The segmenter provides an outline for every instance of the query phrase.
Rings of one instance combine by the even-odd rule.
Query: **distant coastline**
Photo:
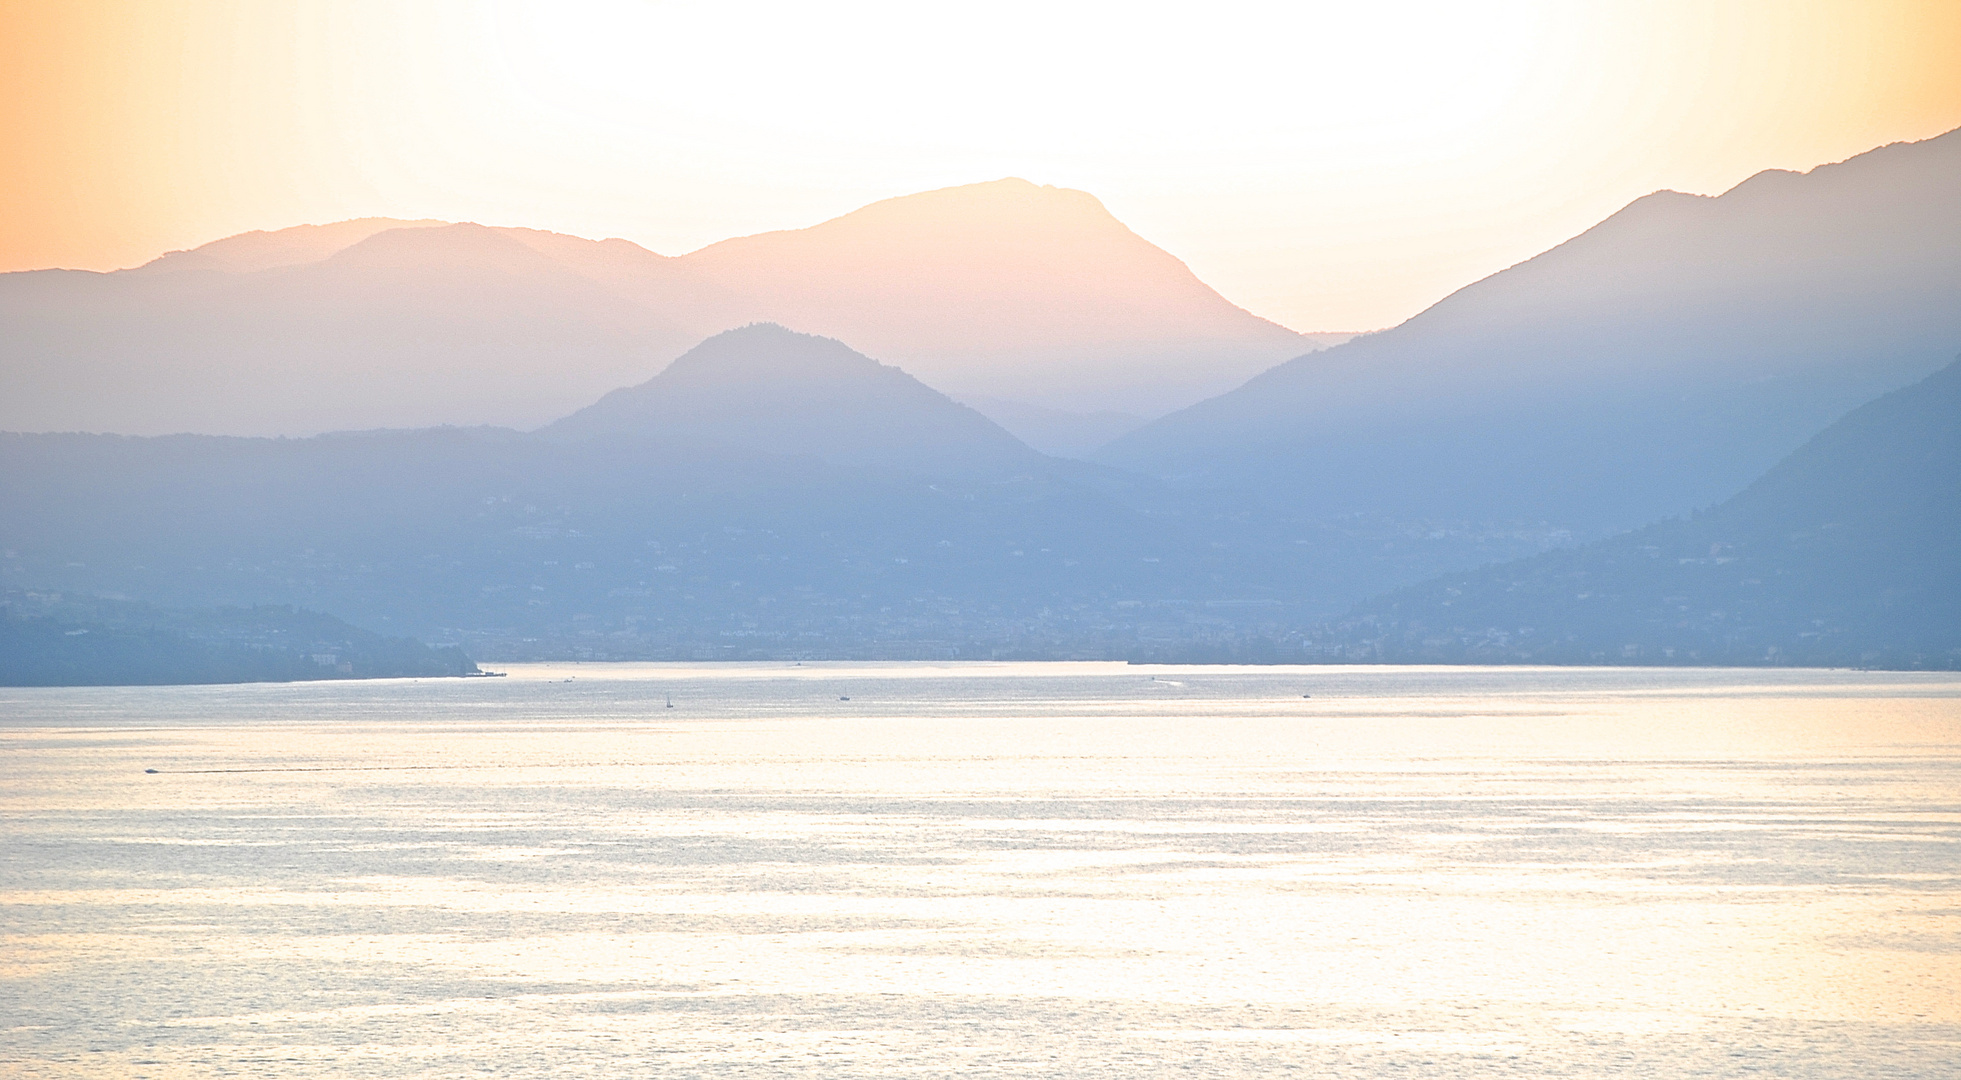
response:
[[[52,686],[177,685],[489,676],[456,647],[432,647],[411,638],[379,635],[352,626],[333,617],[284,606],[169,610],[136,603],[42,593],[15,593],[0,602],[0,686]]]

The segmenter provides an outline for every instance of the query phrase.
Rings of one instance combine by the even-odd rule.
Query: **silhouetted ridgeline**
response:
[[[149,685],[479,675],[478,668],[456,647],[432,648],[412,639],[387,637],[364,631],[329,616],[282,606],[188,610],[161,609],[145,604],[14,591],[0,601],[0,686]]]
[[[1961,669],[1961,360],[1923,381],[1859,408],[1825,430],[1740,494],[1688,520],[1668,520],[1610,540],[1427,582],[1364,605],[1307,645],[1328,659],[1464,663],[1786,664]]]
[[[597,241],[529,229],[378,219],[242,234],[111,274],[49,269],[0,275],[0,430],[304,436],[330,430],[493,424],[529,428],[557,419],[617,388],[643,381],[704,337],[765,320],[841,339],[953,395],[1014,399],[1077,412],[1116,408],[1152,416],[1227,390],[1271,365],[1327,343],[1249,314],[1218,295],[1175,258],[1131,232],[1090,195],[1011,179],[889,199],[811,228],[734,239],[671,258],[619,239]]]
[[[1187,408],[1118,439],[1093,459],[1178,481],[1236,486],[1312,519],[1369,519],[1419,532],[1435,521],[1466,537],[1519,521],[1589,540],[1704,507],[1733,495],[1846,411],[1936,371],[1961,348],[1961,130],[1918,143],[1891,145],[1808,173],[1762,172],[1716,198],[1658,191],[1550,251],[1464,288],[1400,326],[1282,364],[1229,393]],[[1466,545],[1454,553],[1457,569],[1482,562]]]
[[[809,231],[747,238],[672,261],[628,245],[510,229],[374,222],[242,236],[123,275],[7,274],[0,287],[0,401],[24,416],[92,415],[99,386],[152,430],[287,430],[271,407],[375,418],[431,400],[517,406],[543,429],[421,428],[286,438],[0,434],[0,585],[184,606],[290,604],[503,659],[1124,658],[1202,661],[1422,660],[1946,666],[1961,640],[1952,368],[1929,380],[1961,346],[1961,131],[1799,174],[1764,172],[1717,198],[1657,192],[1545,254],[1465,288],[1402,326],[1287,362],[1225,394],[1121,436],[1093,464],[1041,455],[988,415],[1068,446],[1136,419],[1029,407],[1013,381],[1067,398],[1116,370],[1131,388],[1158,383],[1150,348],[1176,343],[1187,376],[1306,340],[1233,308],[1081,195],[1012,182],[891,201]],[[754,299],[863,332],[893,368],[835,341],[756,323],[707,339],[649,379],[649,360],[683,334],[660,312],[741,312]],[[934,356],[948,384],[911,371]]]

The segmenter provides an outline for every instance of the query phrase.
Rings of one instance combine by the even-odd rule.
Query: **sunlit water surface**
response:
[[[0,1071],[10,1076],[624,1077],[1674,1076],[1929,1077],[1961,1075],[1961,685],[1955,676],[1832,672],[1141,668],[1057,664],[944,666],[523,666],[499,680],[0,691]]]

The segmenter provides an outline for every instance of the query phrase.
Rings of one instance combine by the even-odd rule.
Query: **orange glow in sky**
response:
[[[1137,232],[1175,253],[1233,301],[1297,329],[1365,329],[1398,322],[1451,290],[1555,244],[1657,187],[1715,193],[1766,167],[1805,169],[1891,141],[1926,138],[1961,125],[1961,9],[1956,0],[1573,0],[1175,5],[1000,2],[944,5],[332,0],[0,0],[0,269],[117,267],[249,229],[377,215],[537,226],[594,237],[621,236],[673,255],[734,235],[813,224],[883,197],[1012,175],[1093,192]]]

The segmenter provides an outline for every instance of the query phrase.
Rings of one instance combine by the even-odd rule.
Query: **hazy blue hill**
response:
[[[1961,360],[1925,380],[1875,400],[1834,423],[1738,495],[1708,511],[1581,547],[1428,582],[1360,607],[1321,643],[1328,655],[1408,661],[1489,662],[1781,663],[1961,668]]]
[[[1445,580],[1360,610],[1333,632],[1302,633],[1336,614],[1329,601],[1407,571],[1411,556],[1383,554],[1376,538],[1288,518],[1254,501],[1028,454],[1027,470],[972,469],[956,454],[943,472],[854,465],[803,450],[779,454],[696,431],[533,434],[486,428],[355,433],[303,439],[0,435],[0,580],[14,587],[135,596],[174,606],[289,604],[328,610],[387,633],[454,641],[496,658],[1085,657],[1246,660],[1343,659],[1725,662],[1936,663],[1960,601],[1955,579],[1957,374],[1952,370],[1845,418],[1743,494],[1691,521],[1664,522],[1631,537]],[[864,361],[817,343],[846,383],[865,377]]]
[[[598,402],[542,429],[542,434],[555,438],[649,438],[675,444],[736,450],[744,454],[809,455],[837,464],[955,476],[976,474],[1007,475],[1042,468],[1042,458],[995,423],[893,367],[882,365],[831,339],[795,333],[770,323],[726,331],[694,348],[648,382],[609,393]]]
[[[0,686],[147,685],[403,677],[437,677],[476,674],[479,669],[455,647],[432,648],[408,638],[392,638],[358,629],[330,616],[285,607],[162,609],[139,603],[15,591],[0,598]]]
[[[482,428],[356,433],[301,439],[0,435],[0,580],[18,587],[132,596],[167,605],[286,603],[327,610],[377,630],[467,643],[478,655],[620,657],[1128,656],[1140,642],[1232,642],[1336,615],[1325,597],[1347,586],[1320,570],[1317,553],[1337,549],[1341,539],[1305,532],[1243,500],[1185,493],[1096,466],[1041,459],[1010,441],[1006,457],[1030,468],[977,468],[956,437],[950,468],[927,471],[928,451],[873,468],[830,461],[807,450],[776,454],[695,432],[680,441],[649,433],[579,437]],[[866,376],[860,360],[824,353],[854,380]],[[1006,437],[980,427],[989,454]]]
[[[1936,370],[1961,348],[1961,131],[1920,143],[1891,145],[1805,174],[1761,173],[1717,198],[1656,192],[1559,247],[1459,291],[1401,326],[1283,364],[1229,394],[1186,409],[1116,441],[1097,460],[1188,481],[1236,485],[1327,519],[1377,520],[1385,531],[1487,531],[1512,523],[1596,535],[1707,505],[1736,492],[1846,410]]]

